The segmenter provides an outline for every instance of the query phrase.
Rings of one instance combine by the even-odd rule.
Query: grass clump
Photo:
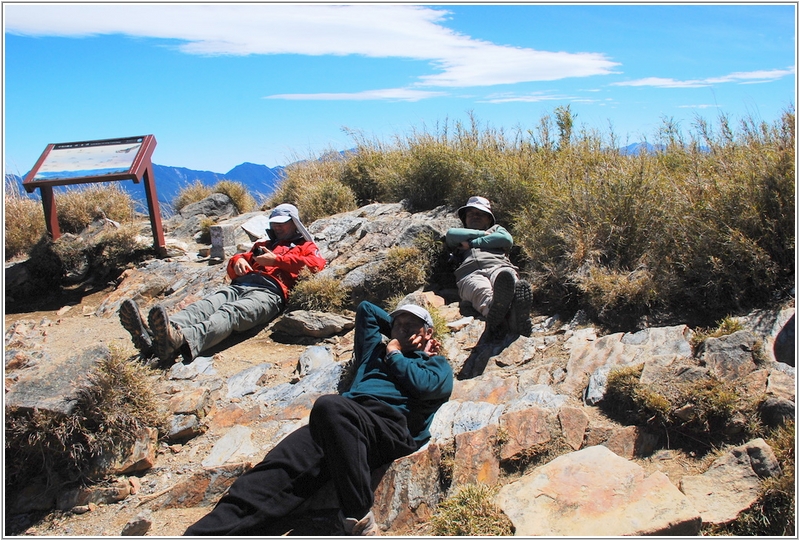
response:
[[[389,298],[394,295],[405,295],[418,289],[426,283],[428,274],[428,267],[419,248],[395,246],[389,249],[384,260],[380,264],[371,274],[365,285],[368,296],[376,300]]]
[[[177,213],[186,206],[200,201],[210,196],[213,192],[210,186],[204,184],[199,180],[195,180],[194,182],[181,188],[172,202],[172,206]]]
[[[290,310],[298,309],[340,313],[345,309],[350,296],[350,290],[342,284],[341,280],[331,277],[314,274],[305,267],[299,274],[298,281],[290,293],[288,304]]]
[[[510,520],[492,501],[497,492],[497,488],[479,484],[464,486],[454,495],[441,503],[429,524],[429,535],[438,536],[506,536],[513,535],[513,525]]]
[[[691,345],[696,350],[707,338],[718,338],[729,335],[744,329],[743,324],[738,320],[727,316],[717,322],[717,326],[713,328],[703,327],[695,329],[690,341]]]
[[[131,196],[116,183],[108,183],[100,185],[91,185],[67,190],[55,195],[59,227],[62,233],[69,233],[78,234],[98,218],[107,218],[120,223],[132,222],[135,217],[135,205]]]
[[[90,481],[104,473],[96,471],[98,457],[118,454],[133,444],[136,432],[143,427],[158,428],[164,423],[164,415],[157,405],[150,380],[150,369],[136,363],[131,363],[118,352],[112,352],[109,356],[100,360],[96,368],[88,377],[88,384],[80,391],[76,407],[71,414],[66,415],[37,410],[9,410],[6,415],[5,442],[6,490],[16,490],[38,479],[49,485],[61,485]]]
[[[211,189],[213,193],[221,193],[227,195],[232,201],[238,212],[242,214],[250,212],[256,209],[257,205],[255,198],[251,196],[248,190],[242,183],[229,180],[222,180],[215,184]]]
[[[292,203],[298,208],[298,212],[305,222],[310,223],[320,218],[341,212],[345,212],[356,208],[356,199],[352,189],[339,180],[344,166],[344,161],[338,153],[330,152],[314,159],[296,161],[284,169],[284,179],[277,189],[261,208],[266,211],[282,203]]]
[[[5,182],[4,205],[4,236],[5,260],[8,261],[16,256],[26,254],[46,233],[46,228],[42,204],[39,199],[27,197],[20,188],[19,184],[13,178],[7,177]]]
[[[220,193],[228,196],[237,210],[240,214],[250,212],[256,209],[257,205],[255,198],[251,196],[245,185],[239,182],[230,180],[222,180],[211,186],[206,185],[199,180],[195,180],[192,184],[187,185],[181,188],[171,204],[176,212],[178,212],[185,207],[190,204],[196,203],[210,196],[215,193]]]
[[[608,376],[606,393],[599,405],[603,411],[623,423],[650,426],[666,437],[668,445],[700,450],[704,452],[720,444],[734,442],[757,435],[762,429],[757,419],[757,401],[738,390],[734,384],[709,376],[696,381],[674,382],[668,387],[656,383],[642,384],[640,378],[644,364],[612,369]]]

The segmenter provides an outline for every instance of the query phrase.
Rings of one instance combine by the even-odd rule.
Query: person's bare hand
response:
[[[234,270],[237,276],[241,276],[250,272],[253,270],[252,267],[247,260],[243,256],[234,263]]]
[[[441,348],[441,344],[436,338],[430,338],[426,344],[423,352],[428,355],[436,355],[440,352]]]
[[[255,257],[255,261],[260,265],[265,266],[274,266],[277,261],[277,256],[271,251],[265,248],[263,253]]]
[[[467,250],[471,249],[468,241],[462,241],[460,245],[462,249]]]

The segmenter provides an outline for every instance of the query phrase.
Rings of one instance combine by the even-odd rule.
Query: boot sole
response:
[[[148,322],[153,334],[153,345],[156,356],[163,361],[167,361],[174,356],[177,348],[172,345],[171,341],[168,317],[164,308],[160,306],[156,306],[148,313]]]
[[[131,300],[124,300],[120,306],[119,313],[120,321],[123,327],[130,333],[132,341],[137,350],[143,355],[148,355],[152,353],[153,345],[149,332],[138,308]]]
[[[532,307],[533,295],[530,285],[524,281],[518,281],[515,287],[514,297],[515,323],[516,330],[520,335],[528,337],[532,334],[532,325],[530,316],[530,312]]]
[[[494,331],[503,323],[512,303],[514,292],[515,276],[509,271],[503,271],[498,274],[493,285],[493,299],[492,304],[486,318],[486,324],[490,329]]]

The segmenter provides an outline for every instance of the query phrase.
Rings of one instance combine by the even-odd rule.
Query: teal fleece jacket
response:
[[[391,336],[391,319],[388,313],[379,307],[367,301],[362,301],[357,308],[354,353],[354,357],[357,367],[355,377],[349,390],[341,394],[347,398],[372,397],[400,410],[406,416],[410,433],[421,447],[430,437],[429,429],[435,413],[449,398],[453,388],[453,371],[445,357],[438,355],[429,356],[418,350],[410,353],[394,352],[387,355],[383,336]]]

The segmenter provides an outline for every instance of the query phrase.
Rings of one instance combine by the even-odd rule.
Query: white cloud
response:
[[[485,99],[479,101],[493,103],[529,102],[558,101],[571,101],[576,99],[575,97],[560,95],[549,95],[542,93],[534,93],[523,95],[507,94],[497,94],[489,96]]]
[[[322,93],[300,94],[281,94],[265,96],[265,99],[304,100],[356,101],[375,100],[404,101],[414,102],[420,100],[447,95],[443,92],[425,91],[401,88],[389,89],[373,90],[350,93]]]
[[[186,54],[209,55],[294,54],[309,55],[359,55],[378,58],[393,57],[429,61],[441,72],[422,76],[414,86],[473,87],[610,74],[617,64],[600,53],[578,53],[552,52],[498,45],[466,36],[442,26],[450,12],[426,6],[379,4],[334,5],[292,4],[113,4],[5,4],[4,9],[5,32],[17,35],[83,37],[104,34],[113,34],[178,40],[177,48]]]
[[[733,83],[746,84],[769,82],[794,74],[795,70],[791,68],[789,69],[760,70],[751,72],[736,72],[725,76],[681,81],[669,78],[651,77],[631,81],[611,83],[612,86],[646,86],[668,88],[693,88],[706,87],[715,84]]]

